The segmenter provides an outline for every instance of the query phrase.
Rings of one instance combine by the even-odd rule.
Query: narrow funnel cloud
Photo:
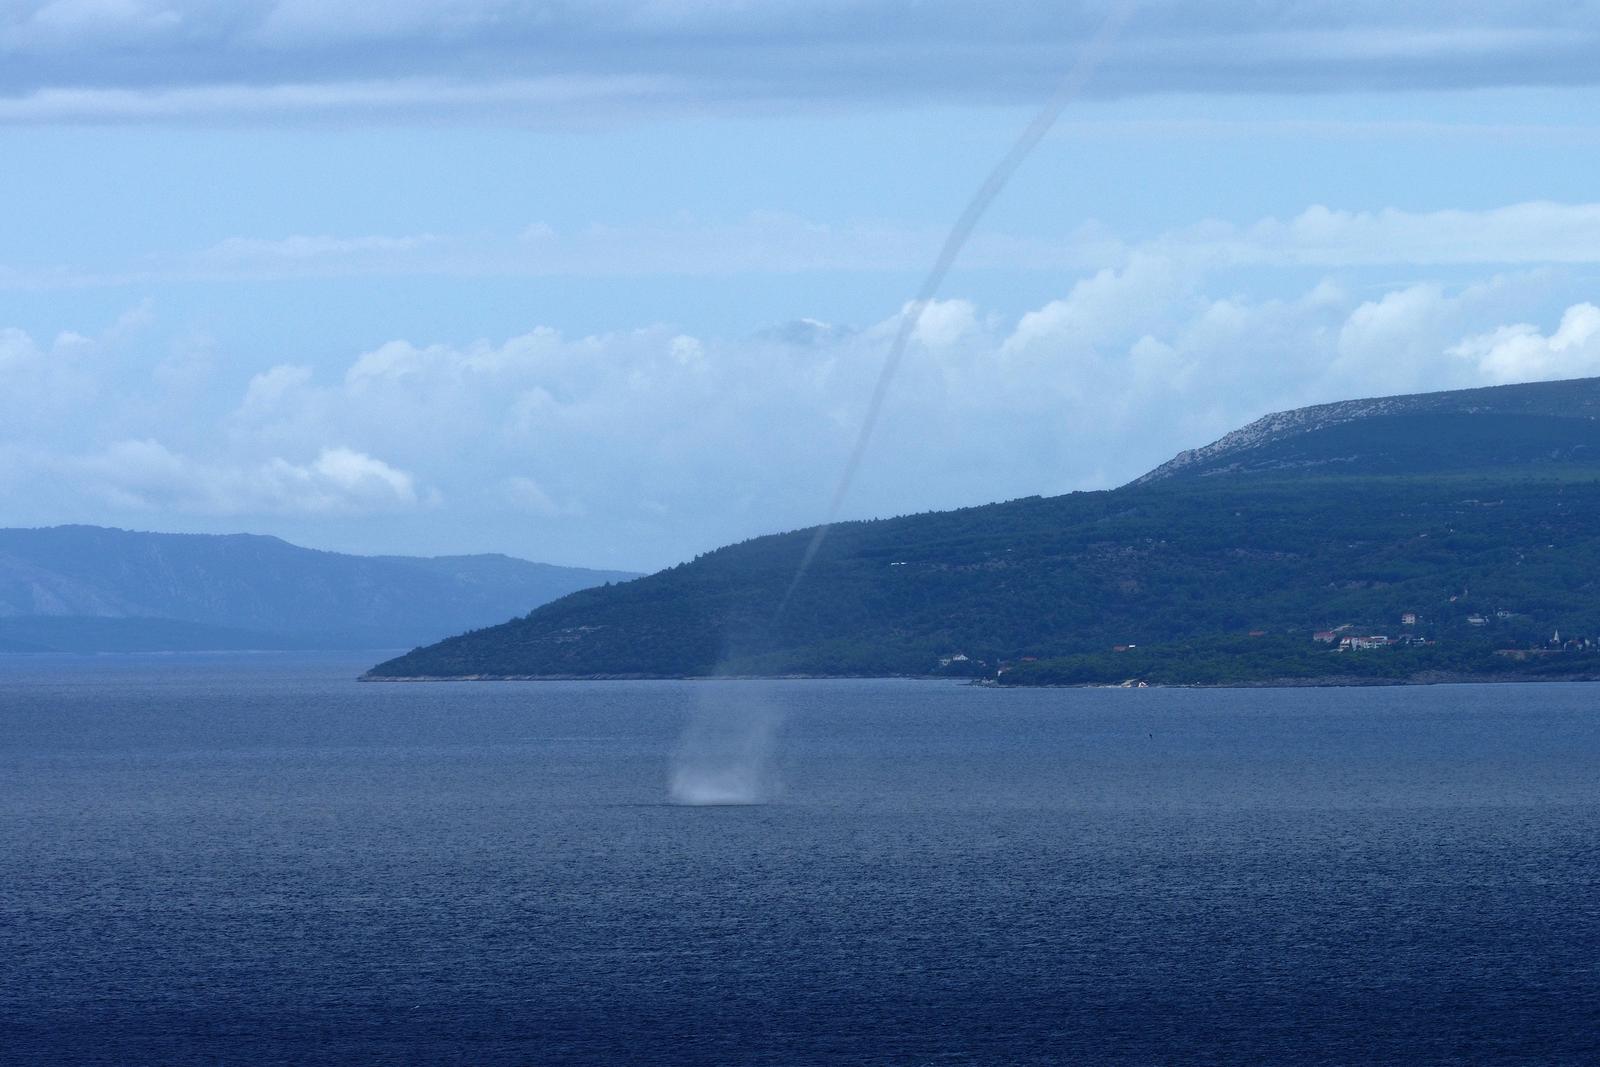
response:
[[[781,723],[781,714],[748,685],[735,682],[702,685],[702,699],[687,727],[674,758],[668,793],[672,803],[690,806],[754,805],[766,803],[776,795],[777,783],[771,766],[775,735]]]
[[[808,571],[837,517],[864,457],[890,387],[918,324],[980,220],[1023,162],[1053,126],[1066,106],[1080,95],[1136,6],[1135,0],[1119,0],[1057,90],[987,176],[956,221],[914,300],[904,310],[853,446],[822,523],[817,528],[776,611],[774,621],[782,618],[792,597]],[[775,793],[770,767],[774,737],[782,718],[773,707],[749,704],[750,691],[738,684],[704,689],[704,703],[689,724],[675,758],[669,789],[672,803],[697,806],[762,804]]]
[[[1082,92],[1109,50],[1112,42],[1133,13],[1136,0],[1120,0],[1057,89],[981,184],[954,224],[914,300],[906,306],[872,394],[863,421],[823,521],[815,531],[775,615],[781,619],[794,592],[807,573],[839,513],[860,466],[879,418],[888,392],[909,343],[929,303],[934,299],[958,256],[987,210],[1031,152],[1055,124],[1063,110]]]

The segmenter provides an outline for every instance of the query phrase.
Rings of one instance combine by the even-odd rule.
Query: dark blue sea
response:
[[[929,681],[358,684],[363,659],[294,656],[0,658],[0,1059],[6,1063],[319,1064],[1592,1064],[1600,1062],[1600,686],[1572,684],[1373,689],[997,691]]]

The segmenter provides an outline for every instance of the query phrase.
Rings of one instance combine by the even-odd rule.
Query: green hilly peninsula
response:
[[[1600,378],[1343,402],[1274,414],[1173,460],[1122,488],[835,526],[781,616],[777,611],[813,533],[806,529],[731,545],[643,579],[574,593],[510,622],[436,643],[374,667],[368,677],[679,677],[725,675],[965,675],[1002,684],[1303,684],[1498,678],[1600,678]]]

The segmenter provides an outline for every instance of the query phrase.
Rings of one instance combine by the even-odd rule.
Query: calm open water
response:
[[[1600,685],[1276,691],[995,691],[921,682],[357,684],[349,657],[0,658],[0,1059],[8,1063],[932,1064],[1083,1063],[1600,1063]],[[665,804],[674,773],[715,774],[730,759],[771,803],[700,808]]]

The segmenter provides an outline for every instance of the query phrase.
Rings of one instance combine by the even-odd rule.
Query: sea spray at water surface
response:
[[[747,805],[767,803],[777,795],[778,785],[772,759],[775,739],[782,722],[781,712],[760,687],[735,682],[698,684],[697,701],[673,759],[668,795],[673,803],[688,806]]]

